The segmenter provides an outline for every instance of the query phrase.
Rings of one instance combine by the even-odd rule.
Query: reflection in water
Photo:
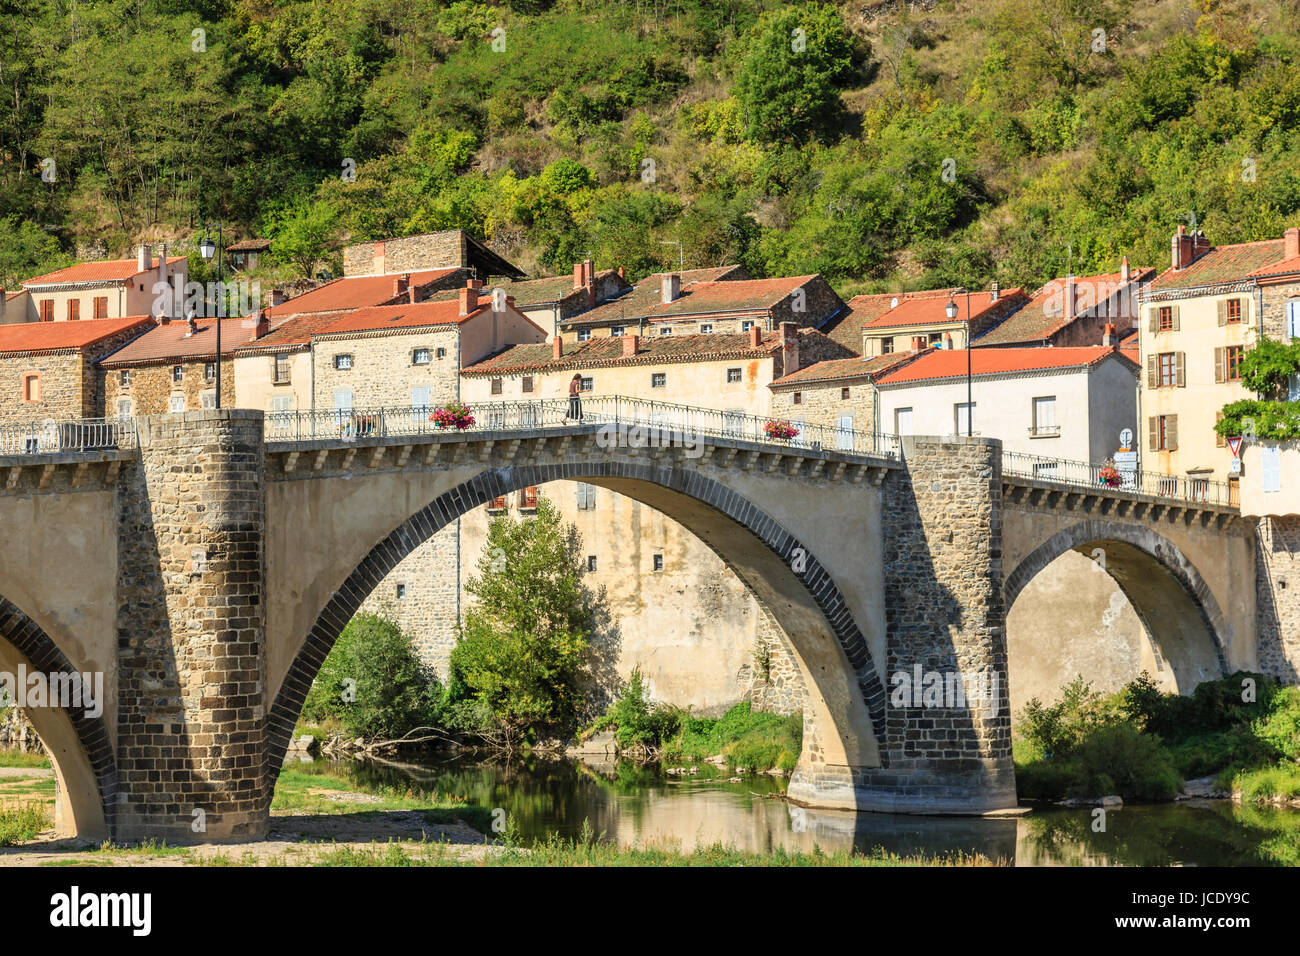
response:
[[[339,763],[336,772],[360,785],[377,785],[459,796],[479,806],[504,808],[526,843],[555,836],[576,838],[587,821],[594,833],[625,846],[671,846],[686,851],[715,844],[761,853],[778,849],[868,852],[878,848],[900,856],[974,854],[1023,865],[1300,865],[1300,812],[1236,807],[1223,801],[1110,809],[1106,812],[1104,830],[1094,831],[1094,811],[1038,806],[1030,816],[1014,819],[867,814],[798,808],[780,799],[786,782],[782,778],[746,777],[739,783],[696,777],[664,777],[657,767],[638,767],[628,762],[583,763],[529,759],[502,763],[456,761],[392,764]]]

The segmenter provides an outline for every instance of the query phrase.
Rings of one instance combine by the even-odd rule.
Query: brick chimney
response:
[[[137,260],[138,272],[144,272],[152,269],[153,263],[151,249],[148,244],[142,244],[138,247],[137,254]]]
[[[661,293],[661,303],[666,304],[673,302],[680,296],[681,278],[680,273],[669,273],[662,276]]]
[[[748,343],[749,347],[754,348],[760,347],[762,342],[762,332],[758,325],[755,324],[750,327]]]
[[[1171,265],[1176,271],[1187,267],[1195,257],[1196,239],[1194,235],[1187,233],[1185,225],[1180,224],[1171,241]]]
[[[386,271],[386,263],[385,242],[381,240],[374,243],[373,250],[373,260],[372,264],[373,274],[380,275]]]
[[[1201,230],[1197,230],[1192,237],[1193,248],[1192,255],[1193,259],[1209,251],[1211,245],[1208,239]]]
[[[990,302],[998,302],[1000,295],[1000,288],[999,283],[995,280],[993,280],[990,287]]]
[[[407,299],[410,304],[415,304],[418,300],[418,292],[419,286],[412,284],[408,286],[407,293]]]
[[[782,353],[782,373],[787,375],[798,371],[800,366],[800,345],[798,333],[798,324],[791,322],[781,322],[779,329],[780,341]]]
[[[945,332],[943,340],[944,342],[943,348],[947,350],[952,350],[954,347],[952,336],[950,332]]]
[[[271,298],[272,307],[280,305],[287,300],[287,296],[284,291],[278,288],[272,289]]]
[[[1068,321],[1074,318],[1076,313],[1077,297],[1077,290],[1075,278],[1073,275],[1067,277],[1065,284],[1064,299],[1065,320]]]
[[[476,311],[479,307],[479,289],[472,279],[464,289],[460,290],[459,297],[459,315],[463,316],[468,315]]]
[[[574,264],[573,269],[573,289],[579,289],[584,287],[585,267],[585,262],[579,262]]]
[[[407,292],[410,281],[410,274],[404,274],[393,279],[393,293],[394,297],[400,296]]]
[[[1291,259],[1300,257],[1300,228],[1289,228],[1284,231],[1284,259]]]
[[[638,352],[640,335],[636,334],[631,334],[622,336],[622,356],[627,357],[635,356]]]
[[[1102,345],[1114,348],[1117,344],[1116,337],[1116,325],[1107,323],[1103,326]]]
[[[1126,284],[1130,282],[1131,276],[1129,261],[1126,255],[1121,258],[1120,273],[1121,282]]]
[[[553,360],[560,360],[563,356],[563,341],[560,335],[556,334],[552,342],[552,356]]]

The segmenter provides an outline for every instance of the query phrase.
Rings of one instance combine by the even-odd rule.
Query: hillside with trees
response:
[[[264,235],[277,243],[270,279],[290,279],[337,266],[341,242],[452,228],[469,229],[534,274],[566,271],[583,256],[642,277],[684,259],[687,269],[740,261],[755,275],[823,273],[843,293],[949,284],[1035,284],[1066,269],[1108,271],[1127,253],[1134,265],[1164,265],[1172,229],[1193,219],[1217,243],[1277,237],[1300,210],[1300,8],[1299,0],[1020,0],[820,3],[761,0],[96,0],[0,0],[0,285],[64,264],[92,240],[118,255],[140,240],[192,243],[208,220],[223,220],[226,239]]]

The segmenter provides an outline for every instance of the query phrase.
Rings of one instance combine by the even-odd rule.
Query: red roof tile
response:
[[[183,320],[173,320],[153,328],[100,361],[101,366],[112,368],[140,366],[158,362],[196,360],[215,357],[217,320],[213,318],[195,319],[196,333],[190,334],[188,323]],[[249,338],[255,318],[227,318],[221,320],[222,350],[224,355]]]
[[[397,297],[394,286],[398,275],[341,277],[270,308],[269,315],[273,318],[282,318],[314,312],[338,311],[380,305]],[[424,285],[450,275],[455,268],[409,272],[409,284],[416,286]]]
[[[874,378],[881,374],[915,358],[924,352],[917,351],[893,353],[866,358],[859,357],[827,360],[813,364],[773,381],[771,387],[787,385],[812,385],[817,383],[860,378],[867,376]]]
[[[944,324],[953,321],[963,322],[967,319],[965,294],[957,294],[958,315],[955,320],[948,320],[945,311],[948,299],[944,294],[934,295],[915,295],[901,299],[898,305],[866,323],[863,328],[875,329]],[[977,320],[991,311],[1014,308],[1024,301],[1024,295],[1020,287],[1000,291],[998,301],[992,301],[988,293],[972,291],[970,297],[971,316]]]
[[[1284,240],[1279,239],[1212,247],[1182,270],[1166,269],[1149,285],[1149,291],[1156,293],[1168,290],[1201,287],[1241,281],[1261,270],[1282,260],[1284,252]]]
[[[473,312],[468,315],[460,315],[458,301],[430,301],[417,303],[356,309],[315,331],[313,335],[329,335],[345,333],[355,333],[400,328],[415,328],[435,325],[460,324],[490,309],[490,300],[485,301]]]
[[[1300,273],[1300,256],[1289,259],[1285,259],[1272,264],[1264,266],[1252,272],[1250,277],[1263,278]]]
[[[696,281],[682,287],[680,296],[670,303],[661,304],[646,315],[651,321],[670,320],[685,315],[716,313],[765,311],[777,305],[796,290],[814,279],[815,275],[746,280]]]
[[[633,321],[650,316],[661,306],[661,288],[664,274],[656,274],[647,277],[634,284],[631,290],[593,309],[564,321],[561,326],[585,325],[589,323]],[[744,275],[741,267],[733,265],[705,269],[689,270],[680,273],[683,289],[696,282],[717,282],[728,281],[727,276]]]
[[[994,345],[1041,342],[1123,288],[1120,272],[1075,277],[1076,293],[1076,307],[1074,316],[1065,316],[1065,278],[1056,278],[1043,285],[1028,303],[987,332],[974,339],[976,347]],[[1149,281],[1156,274],[1153,268],[1130,270],[1130,280],[1136,293],[1138,283]]]
[[[548,371],[627,365],[707,361],[741,358],[769,358],[780,350],[780,332],[770,332],[763,335],[757,347],[751,346],[749,334],[708,333],[704,334],[641,337],[636,355],[623,356],[623,336],[607,336],[565,346],[563,356],[557,360],[553,357],[553,344],[516,345],[461,371],[466,375],[495,375],[503,372]],[[812,330],[802,329],[800,335],[820,335]]]
[[[991,376],[1030,371],[1077,367],[1089,367],[1119,352],[1109,346],[1054,348],[1050,347],[1018,348],[974,349],[970,359],[973,376]],[[967,350],[944,350],[933,351],[900,368],[881,377],[877,383],[882,386],[946,379],[959,379],[967,376]]]
[[[240,352],[265,351],[291,351],[308,346],[313,335],[328,326],[349,314],[345,311],[310,313],[285,320],[274,326],[263,336],[255,340],[245,340],[234,350]]]
[[[110,282],[123,281],[144,273],[139,268],[137,259],[86,262],[22,281],[22,285]],[[171,257],[166,260],[168,265],[183,261],[185,257]]]
[[[122,318],[76,321],[19,323],[0,326],[0,353],[75,350],[88,348],[103,340],[136,326],[143,330],[155,322],[151,316],[135,316]]]

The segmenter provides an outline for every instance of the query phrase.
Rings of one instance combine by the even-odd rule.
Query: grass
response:
[[[11,847],[35,839],[36,835],[52,825],[53,819],[49,807],[44,803],[29,802],[25,803],[0,806],[0,846]]]
[[[0,767],[7,767],[48,769],[52,767],[50,760],[45,754],[27,752],[15,750],[0,750]]]
[[[372,785],[363,786],[331,774],[329,766],[323,761],[311,764],[284,768],[277,781],[271,807],[273,813],[290,814],[353,814],[365,812],[418,811],[430,824],[450,824],[459,820],[483,833],[490,829],[491,813],[490,809],[470,804],[462,797],[446,794],[437,795],[424,791]],[[367,799],[360,801],[343,796],[363,790]]]
[[[1300,798],[1300,766],[1293,764],[1280,764],[1280,765],[1240,771],[1234,774],[1231,779],[1231,787],[1234,793],[1239,794],[1243,802],[1257,805],[1261,805]]]
[[[787,772],[793,771],[801,750],[803,728],[801,715],[782,716],[770,713],[752,711],[749,702],[741,702],[719,719],[685,719],[679,737],[665,744],[665,759],[698,762],[719,754],[726,758],[729,766],[743,772],[759,773],[773,768]]]

